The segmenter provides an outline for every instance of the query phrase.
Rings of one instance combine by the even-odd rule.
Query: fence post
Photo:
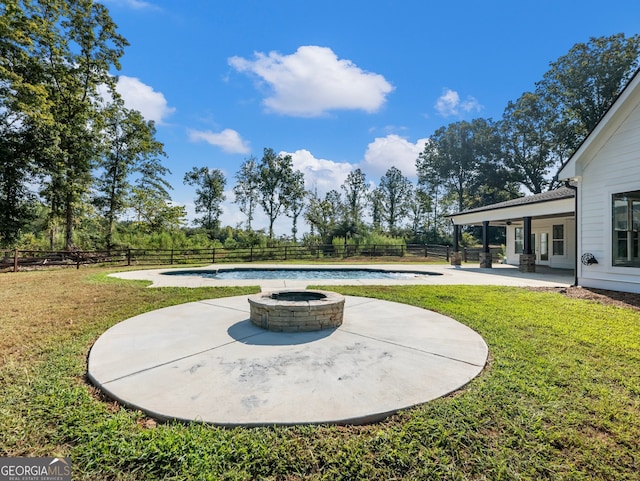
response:
[[[173,265],[174,257],[174,249],[171,249],[170,252],[170,265]]]
[[[446,253],[446,261],[448,262],[450,259],[450,248],[451,247],[447,246]]]
[[[126,253],[127,259],[127,266],[130,266],[131,264],[131,248],[128,247],[127,250],[127,255]]]
[[[212,263],[215,263],[215,248],[212,248]]]
[[[14,272],[18,272],[18,259],[19,253],[18,249],[15,249],[14,256]]]
[[[463,249],[463,253],[464,261],[466,264],[467,260],[467,248],[465,247]]]
[[[426,243],[424,246],[424,252],[425,254],[424,255],[426,259],[428,256],[428,246]]]

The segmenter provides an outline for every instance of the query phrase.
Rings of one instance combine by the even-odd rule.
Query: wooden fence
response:
[[[0,252],[0,270],[17,272],[22,269],[62,266],[74,266],[78,269],[81,265],[92,264],[126,266],[137,265],[141,266],[156,265],[261,262],[271,262],[291,260],[323,260],[342,259],[352,257],[380,257],[393,256],[397,257],[436,258],[448,261],[452,248],[448,246],[418,244],[398,245],[341,246],[329,245],[263,247],[237,248],[233,249],[221,248],[197,249],[131,249],[84,251],[62,251],[16,250]],[[478,260],[480,249],[470,249],[464,248],[462,257],[465,262]],[[501,249],[491,249],[495,257]]]

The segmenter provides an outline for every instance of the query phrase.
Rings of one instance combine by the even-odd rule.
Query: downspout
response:
[[[565,187],[572,189],[574,192],[574,240],[575,252],[574,275],[574,282],[573,287],[578,287],[578,262],[579,258],[578,251],[578,190],[577,186],[570,184],[569,179],[564,182]]]

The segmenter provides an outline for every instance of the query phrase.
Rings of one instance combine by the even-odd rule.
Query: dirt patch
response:
[[[640,294],[622,292],[591,288],[575,287],[558,287],[546,288],[541,287],[537,288],[529,288],[532,290],[537,291],[556,292],[571,298],[591,300],[600,303],[600,304],[631,308],[636,310],[640,310]]]

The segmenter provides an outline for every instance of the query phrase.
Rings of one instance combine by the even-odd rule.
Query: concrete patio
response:
[[[157,418],[206,422],[226,426],[243,426],[330,423],[364,423],[379,420],[399,410],[427,402],[461,388],[483,371],[489,349],[479,334],[449,317],[408,305],[372,299],[347,296],[342,326],[321,331],[289,333],[267,331],[250,323],[248,295],[189,303],[149,312],[121,322],[104,333],[92,347],[88,361],[88,374],[93,383],[114,399]],[[452,284],[549,287],[570,286],[573,280],[573,272],[544,269],[540,272],[523,274],[513,267],[500,265],[489,269],[428,264],[352,265],[339,264],[331,268],[365,268],[434,273],[414,279],[351,279],[217,280],[193,275],[179,276],[162,274],[176,269],[155,269],[124,272],[112,275],[119,278],[151,281],[151,287],[174,286],[196,287],[200,286],[259,285],[263,291],[287,288],[298,289],[312,285],[365,285]],[[199,269],[181,267],[192,271],[233,267],[317,269],[328,265],[218,264]]]

